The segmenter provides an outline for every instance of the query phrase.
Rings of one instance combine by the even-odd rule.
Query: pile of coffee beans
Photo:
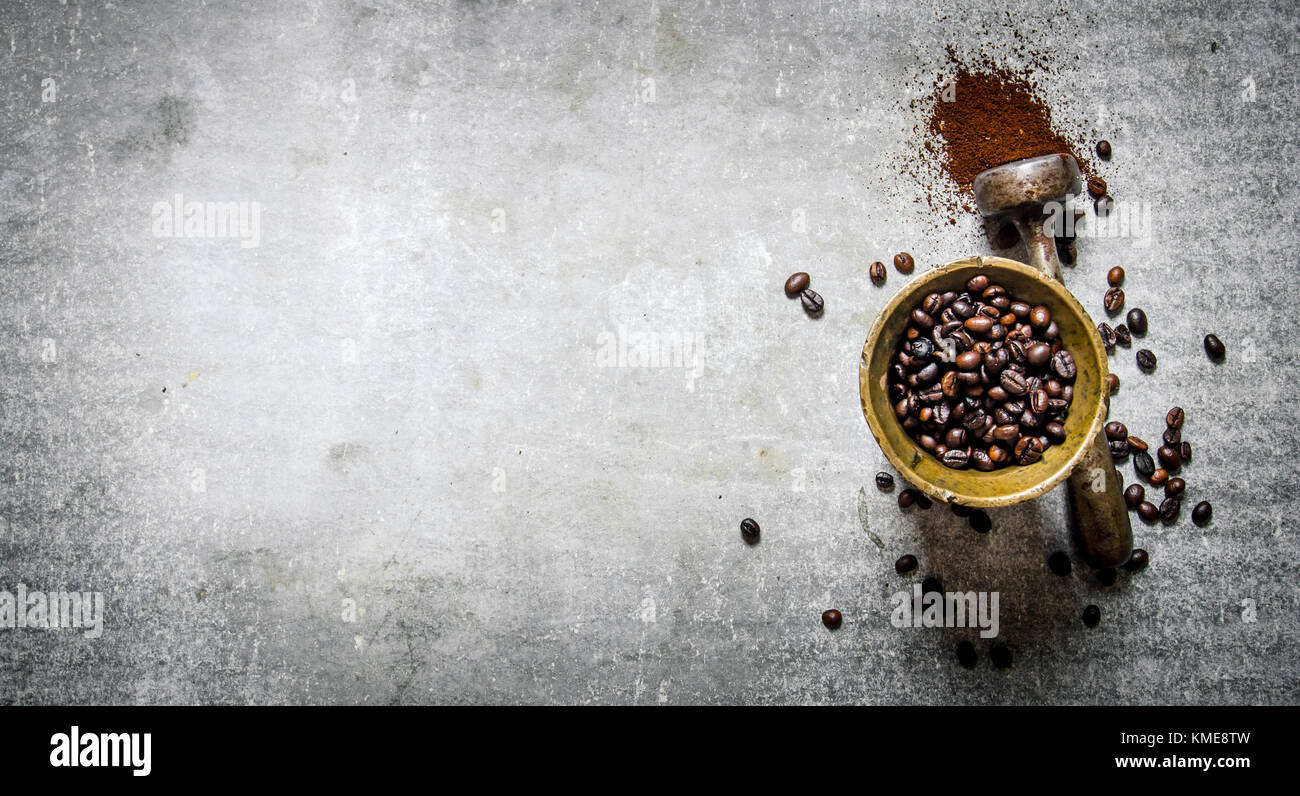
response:
[[[888,388],[897,419],[919,445],[950,468],[990,471],[1002,466],[1034,464],[1046,449],[1065,440],[1064,426],[1072,400],[1077,367],[1071,354],[1062,347],[1059,330],[1048,307],[1019,301],[982,273],[967,281],[964,292],[931,293],[912,311],[909,325],[890,367]]]

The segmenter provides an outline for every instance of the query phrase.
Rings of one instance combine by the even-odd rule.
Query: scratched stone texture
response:
[[[482,2],[87,3],[17,0],[0,9],[0,589],[101,591],[108,601],[100,639],[69,629],[0,628],[0,703],[1295,703],[1298,696],[1296,317],[1297,9],[1291,2],[852,3]],[[944,47],[1015,61],[1028,42],[1054,64],[1041,86],[1063,125],[1114,142],[1115,158],[1101,169],[1117,199],[1148,203],[1155,220],[1147,248],[1126,239],[1085,239],[1065,279],[1099,320],[1107,268],[1126,266],[1129,302],[1148,311],[1158,372],[1144,377],[1124,348],[1111,361],[1124,384],[1111,413],[1150,441],[1172,404],[1187,409],[1189,503],[1175,526],[1134,524],[1152,567],[1104,588],[1079,560],[1071,578],[1050,575],[1045,557],[1068,546],[1063,491],[993,514],[994,532],[980,537],[945,509],[904,513],[871,480],[886,464],[860,413],[856,369],[868,324],[906,277],[873,288],[866,267],[905,248],[925,267],[993,249],[973,213],[940,219],[899,163],[920,158],[908,100],[945,68]],[[1016,664],[998,672],[973,629],[895,629],[890,595],[933,573],[950,589],[999,591],[1001,635]],[[240,201],[258,209],[258,239],[157,236],[154,204]],[[792,271],[808,270],[828,309],[812,320],[780,288]],[[1210,364],[1199,341],[1212,330],[1228,344],[1228,362]],[[959,639],[975,640],[981,662],[969,672],[952,655]],[[636,353],[650,340],[683,357],[644,363]],[[763,526],[762,543],[745,546],[737,524],[750,515]],[[895,576],[892,561],[910,551],[922,560],[916,575]],[[1190,502],[1214,501],[1212,525],[1190,523]],[[1078,619],[1089,602],[1104,614],[1094,631]],[[846,618],[833,633],[818,618],[832,606]]]

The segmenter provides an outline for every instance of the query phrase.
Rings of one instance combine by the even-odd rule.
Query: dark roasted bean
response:
[[[1117,340],[1115,330],[1109,324],[1102,322],[1097,326],[1103,345],[1108,352],[1114,349]]]
[[[902,252],[895,255],[893,259],[894,265],[898,271],[904,274],[910,274],[914,269],[915,264],[912,255],[906,252]]]
[[[906,509],[910,507],[915,503],[916,497],[919,493],[915,489],[907,488],[900,491],[897,497],[897,502],[900,509]]]
[[[907,554],[900,557],[896,562],[895,567],[897,574],[905,574],[916,569],[918,565],[918,561],[915,555]]]
[[[1108,271],[1107,278],[1108,284],[1112,286],[1119,286],[1123,283],[1125,275],[1124,269],[1119,266],[1114,266]]]
[[[1101,140],[1096,145],[1096,151],[1098,156],[1104,160],[1109,160],[1112,156],[1112,148],[1111,143],[1105,140]]]
[[[1072,565],[1068,555],[1065,552],[1059,551],[1054,553],[1049,557],[1048,562],[1049,569],[1055,574],[1059,576],[1065,576],[1070,574],[1072,570]]]
[[[1052,368],[1055,373],[1063,379],[1070,380],[1074,378],[1077,372],[1075,363],[1071,354],[1065,350],[1059,350],[1052,358]]]
[[[801,299],[804,308],[809,314],[816,315],[822,313],[824,306],[824,301],[820,295],[811,289],[806,289],[802,292]]]
[[[1210,502],[1206,501],[1201,501],[1193,508],[1192,517],[1194,523],[1202,526],[1208,523],[1212,517],[1212,506]]]
[[[1226,350],[1222,341],[1215,334],[1207,334],[1204,339],[1204,347],[1207,354],[1212,361],[1219,362],[1224,361],[1226,354]]]
[[[1138,508],[1139,515],[1142,520],[1149,523],[1155,521],[1159,515],[1157,507],[1149,501],[1143,501]]]
[[[1149,563],[1149,555],[1147,551],[1141,548],[1136,548],[1132,552],[1128,561],[1124,566],[1126,570],[1131,573],[1139,572],[1145,569]]]
[[[1161,446],[1157,452],[1157,456],[1162,465],[1171,470],[1176,470],[1181,466],[1182,462],[1180,451],[1172,446]]]
[[[1169,497],[1179,498],[1185,492],[1186,484],[1184,479],[1177,477],[1169,479],[1165,484],[1165,494]]]
[[[955,469],[963,469],[969,464],[970,460],[969,454],[963,449],[953,448],[945,452],[940,459],[945,466]]]
[[[1141,308],[1131,308],[1127,314],[1126,319],[1128,328],[1133,335],[1140,336],[1145,336],[1148,330],[1148,324],[1147,317]]]
[[[1191,453],[1193,452],[1189,442],[1183,441],[1180,447],[1180,452],[1183,463],[1190,463],[1192,459]]]
[[[886,270],[884,265],[881,261],[876,261],[871,264],[869,268],[869,276],[872,282],[877,285],[882,285],[886,280]]]
[[[1112,458],[1116,462],[1121,462],[1128,458],[1130,454],[1130,450],[1125,441],[1119,440],[1110,440],[1108,444]]]
[[[1107,377],[1108,389],[1110,394],[1113,395],[1120,389],[1120,379],[1115,373],[1108,373]]]
[[[1092,628],[1097,627],[1101,619],[1101,615],[1100,608],[1094,604],[1089,604],[1084,610],[1082,616],[1082,620],[1087,627]]]
[[[741,521],[740,527],[743,539],[751,543],[759,539],[760,535],[760,528],[757,522],[750,518],[747,518]]]
[[[1110,421],[1105,425],[1104,430],[1108,439],[1122,441],[1128,439],[1128,431],[1124,424],[1118,421]]]
[[[792,298],[798,295],[810,285],[810,276],[805,272],[798,272],[791,275],[787,280],[784,287],[786,295]]]
[[[1157,360],[1155,354],[1147,349],[1140,349],[1136,355],[1136,361],[1139,367],[1146,372],[1150,372],[1154,370],[1157,364]]]
[[[1045,306],[1039,305],[1031,308],[1029,315],[1030,322],[1033,327],[1039,329],[1044,329],[1051,323],[1051,315],[1050,310]]]
[[[1134,470],[1144,478],[1148,477],[1155,471],[1155,465],[1151,456],[1146,451],[1140,451],[1133,454]]]
[[[824,625],[829,629],[834,630],[839,628],[842,624],[843,619],[840,611],[835,609],[828,609],[822,613],[822,620]]]
[[[1136,508],[1145,500],[1145,490],[1142,485],[1135,483],[1128,486],[1124,493],[1124,498],[1127,505],[1131,508]]]
[[[1176,428],[1166,428],[1162,436],[1165,445],[1172,446],[1181,446],[1182,439],[1181,430]]]
[[[1029,436],[1023,437],[1016,444],[1014,453],[1018,464],[1023,465],[1027,465],[1036,462],[1041,458],[1043,450],[1043,443],[1036,437]]]
[[[1104,296],[1104,306],[1107,312],[1113,314],[1121,310],[1125,302],[1125,295],[1123,290],[1118,287],[1111,287],[1106,292]]]
[[[1168,497],[1161,502],[1159,509],[1159,513],[1162,520],[1166,522],[1172,522],[1177,519],[1181,505],[1181,501],[1176,498]]]
[[[1116,343],[1125,347],[1130,347],[1132,339],[1131,334],[1126,324],[1120,323],[1115,328]]]
[[[1184,411],[1181,407],[1175,406],[1168,411],[1165,420],[1167,428],[1180,429],[1184,423],[1185,415]]]
[[[889,490],[893,488],[895,483],[894,477],[890,473],[884,472],[878,472],[875,477],[875,482],[877,487],[882,490]]]

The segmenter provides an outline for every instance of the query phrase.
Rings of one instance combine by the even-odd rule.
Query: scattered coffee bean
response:
[[[896,561],[895,568],[898,574],[905,574],[916,569],[918,565],[918,559],[913,554],[905,554]]]
[[[1169,478],[1169,474],[1167,470],[1163,468],[1157,468],[1148,479],[1149,483],[1153,486],[1158,487],[1166,483]]]
[[[1190,463],[1192,459],[1191,453],[1193,452],[1189,442],[1183,441],[1180,446],[1180,451],[1181,457],[1184,463]]]
[[[1107,185],[1104,179],[1097,176],[1090,176],[1087,181],[1087,189],[1092,196],[1099,198],[1107,194]]]
[[[1100,584],[1108,587],[1115,584],[1117,577],[1117,571],[1113,568],[1104,568],[1096,571],[1096,576]]]
[[[1138,474],[1144,478],[1151,476],[1156,468],[1154,461],[1147,451],[1139,451],[1133,454],[1134,469]]]
[[[1119,286],[1124,282],[1125,272],[1123,268],[1119,266],[1113,266],[1108,272],[1107,276],[1108,284],[1112,286]]]
[[[1182,464],[1181,454],[1179,450],[1171,446],[1166,445],[1159,448],[1157,452],[1157,457],[1164,467],[1172,471],[1176,471]]]
[[[1162,435],[1163,442],[1169,446],[1181,446],[1182,439],[1181,430],[1176,428],[1166,428]]]
[[[875,476],[875,483],[879,490],[886,491],[892,489],[895,483],[894,477],[890,473],[884,472],[878,472]]]
[[[828,609],[822,613],[822,623],[829,629],[834,630],[840,627],[843,619],[840,611],[835,609]]]
[[[1147,318],[1144,312],[1141,308],[1134,308],[1129,310],[1126,317],[1127,326],[1132,334],[1138,336],[1145,336],[1148,330],[1148,323]]]
[[[1201,501],[1193,508],[1192,517],[1194,523],[1202,526],[1208,523],[1212,517],[1212,506],[1210,502],[1206,501]]]
[[[1111,287],[1105,292],[1103,303],[1107,312],[1113,314],[1118,312],[1124,306],[1125,300],[1125,295],[1123,290],[1118,287]]]
[[[1113,373],[1108,373],[1107,377],[1108,389],[1110,394],[1113,395],[1118,392],[1121,383],[1119,377]]]
[[[1131,508],[1137,508],[1145,500],[1145,490],[1142,485],[1135,483],[1126,488],[1124,494],[1124,498],[1127,505]]]
[[[1099,324],[1097,328],[1104,346],[1108,352],[1113,351],[1117,341],[1117,337],[1114,329],[1108,324],[1104,322]]]
[[[1128,439],[1128,432],[1126,426],[1122,423],[1118,421],[1110,421],[1105,425],[1104,430],[1108,439],[1116,441],[1123,441]]]
[[[1129,560],[1124,566],[1126,570],[1131,573],[1139,572],[1143,570],[1148,566],[1149,558],[1147,551],[1141,548],[1137,548],[1133,550]]]
[[[1136,361],[1139,368],[1146,372],[1150,372],[1154,370],[1157,364],[1157,360],[1155,354],[1147,349],[1140,349],[1136,355]]]
[[[1216,362],[1220,362],[1224,360],[1226,353],[1225,347],[1222,341],[1214,334],[1207,334],[1204,339],[1204,347],[1209,358]]]
[[[1068,555],[1065,552],[1059,551],[1054,553],[1049,557],[1048,562],[1049,569],[1055,574],[1059,576],[1065,576],[1070,574],[1072,570],[1072,565]]]
[[[1169,479],[1165,484],[1165,493],[1168,497],[1179,498],[1185,491],[1186,485],[1184,479],[1177,477]]]
[[[974,646],[969,640],[963,640],[958,644],[956,654],[960,665],[967,669],[972,669],[976,666],[977,660],[977,654]]]
[[[886,280],[887,273],[884,265],[881,261],[876,261],[871,264],[869,268],[869,276],[872,282],[877,285],[883,284]]]
[[[1117,462],[1121,462],[1127,459],[1131,452],[1126,440],[1109,440],[1108,444],[1113,461]]]
[[[995,667],[1003,670],[1007,669],[1012,665],[1013,657],[1009,649],[1005,645],[999,644],[993,647],[990,651],[990,657]]]
[[[740,527],[742,536],[746,541],[751,542],[757,541],[760,536],[760,527],[756,521],[751,518],[747,518],[741,521]]]
[[[824,305],[824,300],[819,294],[810,289],[806,289],[801,293],[801,298],[804,309],[811,315],[818,315],[823,311]]]
[[[1130,435],[1126,440],[1129,447],[1134,451],[1148,451],[1148,444],[1140,438]]]
[[[968,520],[971,527],[975,532],[983,534],[990,531],[992,526],[991,519],[987,513],[981,509],[973,509]]]
[[[1138,514],[1143,521],[1150,523],[1155,521],[1159,514],[1157,507],[1149,501],[1143,501],[1138,508]]]
[[[1176,498],[1168,497],[1161,502],[1159,509],[1160,518],[1166,522],[1172,522],[1177,519],[1181,505],[1181,501]]]
[[[916,502],[916,498],[922,493],[912,488],[907,488],[900,491],[897,497],[897,502],[900,509],[906,509],[912,506]]]
[[[1085,607],[1082,616],[1082,620],[1087,627],[1092,628],[1097,627],[1100,622],[1101,614],[1099,607],[1093,603]]]
[[[810,276],[805,272],[798,272],[791,275],[785,283],[784,289],[787,296],[792,298],[803,292],[810,285]]]
[[[1180,429],[1184,423],[1185,415],[1184,411],[1181,407],[1175,406],[1168,411],[1165,420],[1167,428]]]
[[[1109,160],[1112,155],[1112,145],[1106,140],[1102,140],[1097,143],[1096,148],[1097,155],[1104,160]]]
[[[1116,343],[1125,347],[1130,347],[1132,340],[1131,334],[1126,324],[1120,323],[1115,328]]]
[[[916,505],[922,510],[928,510],[933,506],[931,499],[926,495],[918,491],[918,492],[915,498]]]
[[[912,255],[906,252],[902,252],[895,255],[893,259],[894,265],[898,271],[904,274],[909,274],[913,272],[915,264]]]

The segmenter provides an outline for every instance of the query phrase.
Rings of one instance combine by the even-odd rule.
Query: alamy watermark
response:
[[[597,336],[596,366],[600,368],[677,368],[686,370],[686,387],[688,391],[693,390],[695,381],[702,373],[702,362],[705,345],[704,334],[672,330],[630,330],[621,324],[616,331],[601,332]]]
[[[14,593],[0,589],[0,629],[42,629],[49,630],[72,629],[83,629],[86,638],[99,638],[103,633],[104,597],[101,592],[29,591],[26,584],[18,583]]]
[[[152,233],[157,238],[226,238],[239,239],[241,248],[254,248],[260,245],[260,204],[255,201],[238,201],[216,202],[186,201],[181,193],[176,193],[170,202],[155,202],[152,207]]]
[[[1153,231],[1152,210],[1150,203],[1128,200],[1109,200],[1106,213],[1097,212],[1095,203],[1082,193],[1059,201],[1046,202],[1043,211],[1047,217],[1043,223],[1043,232],[1050,237],[1067,238],[1132,238],[1134,248],[1146,248],[1151,244]]]
[[[895,628],[979,627],[981,638],[995,638],[999,631],[999,592],[923,592],[922,584],[914,584],[912,593],[899,591],[890,598],[895,607],[891,614],[891,623]]]

